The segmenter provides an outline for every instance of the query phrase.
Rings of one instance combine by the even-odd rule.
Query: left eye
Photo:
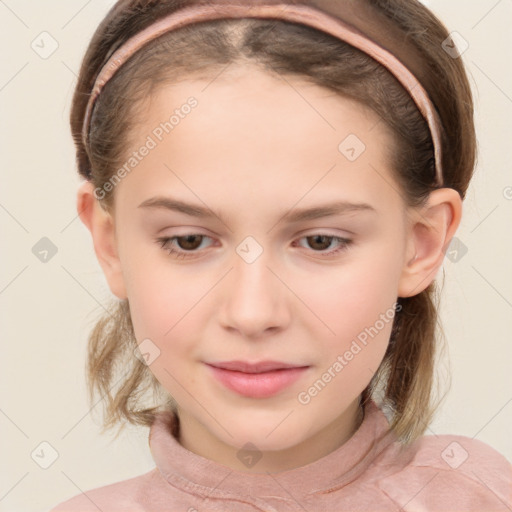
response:
[[[156,238],[156,241],[161,245],[162,249],[166,250],[169,254],[182,259],[191,257],[195,257],[196,250],[201,244],[202,239],[208,239],[208,236],[199,234],[189,234],[180,236]],[[331,256],[347,249],[352,242],[352,240],[332,235],[324,234],[315,234],[298,239],[300,240],[304,239],[316,246],[321,245],[320,249],[324,251],[334,241],[340,245],[336,249],[321,253],[323,255]],[[316,250],[312,252],[321,252]]]
[[[332,235],[322,234],[316,234],[304,237],[303,237],[309,244],[318,245],[322,246],[327,245],[328,248],[334,240],[340,244],[336,249],[328,251],[325,253],[329,256],[337,253],[344,250],[349,246],[352,241],[348,239]],[[325,249],[325,247],[321,247],[321,249]]]

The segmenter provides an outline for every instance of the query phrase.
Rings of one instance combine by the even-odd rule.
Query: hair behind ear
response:
[[[436,329],[438,317],[437,308],[437,285],[434,280],[425,290],[414,296],[397,299],[401,309],[396,315],[390,342],[381,367],[375,377],[374,387],[380,378],[385,380],[384,404],[394,411],[391,427],[402,441],[406,443],[421,435],[431,421],[435,408],[432,393],[436,347]]]

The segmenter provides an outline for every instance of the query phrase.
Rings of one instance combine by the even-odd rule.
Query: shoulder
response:
[[[144,474],[125,480],[99,487],[94,488],[77,494],[53,507],[49,512],[98,512],[98,510],[105,512],[126,512],[128,509],[131,512],[137,512],[146,510],[143,504],[145,495],[156,475],[156,468]]]
[[[503,455],[484,442],[464,436],[446,435],[430,435],[422,437],[403,449],[397,449],[394,454],[399,462],[398,468],[379,481],[379,488],[406,510],[465,511],[512,511],[512,465]]]

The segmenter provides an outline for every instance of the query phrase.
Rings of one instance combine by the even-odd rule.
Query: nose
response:
[[[227,280],[223,302],[220,308],[220,320],[225,329],[238,331],[239,335],[248,338],[258,338],[264,336],[271,331],[277,331],[285,329],[290,320],[290,313],[288,300],[291,293],[279,277],[279,272],[274,269],[276,265],[269,261],[265,251],[254,261],[249,262],[236,254],[233,261],[234,266]]]

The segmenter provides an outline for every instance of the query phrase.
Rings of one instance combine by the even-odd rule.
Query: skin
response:
[[[388,157],[393,147],[391,133],[373,112],[326,89],[289,77],[284,80],[253,68],[237,66],[211,82],[193,79],[162,87],[145,108],[145,118],[133,129],[136,150],[157,126],[192,95],[200,103],[115,188],[115,208],[111,215],[100,207],[92,185],[85,181],[78,191],[77,211],[92,235],[95,251],[112,292],[120,299],[128,299],[138,344],[148,337],[161,353],[148,367],[177,402],[181,428],[179,442],[191,451],[242,472],[277,472],[305,465],[334,451],[350,438],[361,422],[358,400],[383,358],[391,332],[392,322],[388,322],[307,405],[296,398],[318,380],[365,328],[373,325],[399,298],[418,294],[431,283],[443,261],[444,251],[459,225],[462,207],[458,192],[445,187],[432,193],[425,208],[408,210],[393,178]],[[203,362],[234,359],[257,361],[269,359],[310,366],[298,381],[271,398],[246,398],[227,389],[212,376]],[[290,224],[281,218],[290,211],[341,199],[370,204],[376,211],[352,211],[344,214]],[[220,212],[225,223],[215,216],[205,219],[167,210],[139,208],[140,203],[154,196],[170,196]],[[195,252],[188,260],[167,254],[155,238],[202,234],[189,245],[183,239],[172,242],[176,250]],[[352,163],[337,148],[350,133],[365,143],[366,150]],[[264,251],[250,265],[235,251],[247,236],[252,236]],[[263,456],[252,468],[245,467],[236,454],[248,441],[254,444]],[[353,242],[334,256],[324,255],[340,247],[336,239],[307,239],[314,234],[345,237]]]

